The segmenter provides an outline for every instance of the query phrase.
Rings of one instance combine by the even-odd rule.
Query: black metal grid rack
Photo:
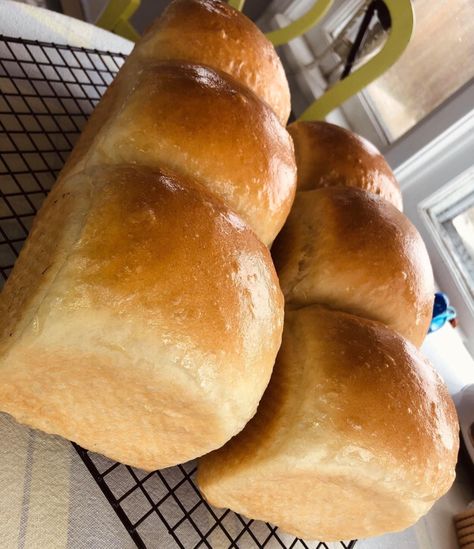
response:
[[[74,144],[88,116],[124,61],[124,55],[0,36],[0,288],[8,276],[31,226],[32,220]],[[355,541],[326,544],[322,542],[306,542],[287,535],[269,524],[246,519],[228,510],[214,509],[203,500],[193,480],[196,464],[190,463],[151,473],[146,473],[110,460],[74,445],[80,456],[138,547],[182,548],[215,547],[244,548],[268,548],[353,549]]]

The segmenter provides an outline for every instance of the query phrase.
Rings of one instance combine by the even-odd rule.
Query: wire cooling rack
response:
[[[125,59],[124,55],[4,37],[0,35],[0,261],[0,280],[4,281],[10,272],[16,257],[30,228],[34,216],[64,163],[89,115]]]
[[[8,276],[30,228],[34,216],[55,179],[89,115],[126,58],[121,54],[111,53],[0,36],[0,288]],[[247,519],[230,511],[213,508],[203,500],[193,480],[196,468],[193,462],[164,470],[147,473],[112,461],[74,445],[85,464],[138,547],[166,549],[177,547],[184,549],[199,548],[261,548],[352,549],[356,541],[329,543],[303,541],[283,533],[269,524]]]

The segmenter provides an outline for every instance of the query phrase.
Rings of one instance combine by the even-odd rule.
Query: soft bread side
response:
[[[138,42],[89,120],[42,209],[0,297],[0,409],[29,425],[63,436],[117,460],[146,469],[165,467],[192,459],[224,444],[251,418],[267,385],[281,338],[283,311],[282,296],[267,247],[283,224],[292,203],[296,181],[292,140],[271,108],[262,97],[262,85],[253,78],[264,65],[267,69],[263,82],[286,84],[282,68],[267,40],[243,15],[218,0],[211,2],[174,2],[168,10],[203,8],[199,27],[225,24],[226,33],[209,33],[214,52],[225,51],[228,35],[241,44],[234,52],[239,64],[249,56],[242,72],[232,70],[230,51],[205,65],[178,59],[163,61],[151,46],[159,27],[153,28]],[[195,43],[184,31],[177,34],[179,42]],[[269,59],[260,63],[255,55],[260,46]],[[172,47],[172,33],[164,40]]]
[[[197,481],[207,501],[219,507],[228,507],[247,516],[267,521],[298,537],[328,541],[373,536],[404,529],[418,520],[450,487],[454,479],[459,442],[457,416],[446,386],[413,344],[421,345],[431,320],[434,286],[429,258],[419,233],[400,211],[401,197],[395,179],[378,151],[353,134],[324,123],[299,122],[289,127],[295,143],[298,172],[298,187],[294,207],[272,250],[287,304],[283,340],[269,387],[251,423],[224,447],[200,459]]]

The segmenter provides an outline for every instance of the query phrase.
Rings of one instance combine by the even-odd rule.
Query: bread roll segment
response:
[[[289,87],[282,64],[273,46],[253,22],[225,2],[213,0],[174,0],[167,8],[159,19],[154,23],[141,41],[138,53],[143,59],[166,60],[182,60],[209,66],[229,74],[251,90],[272,108],[283,125],[287,122],[291,108]]]
[[[338,126],[320,121],[296,122],[287,127],[295,143],[296,158],[298,169],[298,191],[303,191],[326,187],[339,186],[359,188],[378,195],[387,200],[402,211],[402,198],[399,185],[391,169],[382,155],[369,141],[356,134]]]
[[[456,412],[445,386],[431,366],[410,343],[380,323],[316,306],[286,312],[283,341],[271,381],[255,416],[242,432],[221,449],[200,459],[197,479],[200,489],[210,503],[219,507],[228,507],[249,517],[268,521],[299,537],[329,541],[371,536],[406,528],[427,512],[437,498],[447,491],[453,481],[458,445]]]
[[[382,322],[404,336],[417,346],[421,345],[428,331],[433,309],[434,283],[429,257],[422,238],[406,216],[384,199],[356,188],[332,187],[298,193],[290,216],[271,250],[288,307],[294,308],[316,303]]]
[[[0,408],[31,426],[60,435],[124,463],[151,470],[184,462],[218,447],[243,428],[254,412],[270,377],[282,331],[283,301],[269,252],[240,218],[198,184],[170,173],[129,166],[118,166],[77,174],[54,189],[34,227],[14,273],[7,282],[2,295],[0,322]]]
[[[84,170],[86,166],[128,162],[167,168],[197,179],[223,200],[250,225],[265,244],[270,245],[280,230],[290,210],[296,187],[296,169],[292,139],[284,127],[290,110],[290,96],[284,70],[274,48],[253,22],[225,2],[217,0],[174,0],[137,44],[91,116],[61,173],[60,178]]]
[[[192,177],[202,183],[251,225],[264,244],[270,245],[284,223],[293,201],[296,183],[296,171],[292,140],[271,109],[261,101],[248,89],[229,77],[206,67],[189,63],[165,62],[145,64],[135,75],[126,93],[122,95],[98,132],[83,164],[78,167],[106,164],[133,163],[144,166],[169,168],[178,173]]]

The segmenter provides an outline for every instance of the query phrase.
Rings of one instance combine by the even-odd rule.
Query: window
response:
[[[415,0],[413,4],[415,13],[415,31],[410,43],[400,58],[389,70],[366,89],[365,93],[382,123],[390,141],[398,138],[474,77],[474,2],[470,0]]]

